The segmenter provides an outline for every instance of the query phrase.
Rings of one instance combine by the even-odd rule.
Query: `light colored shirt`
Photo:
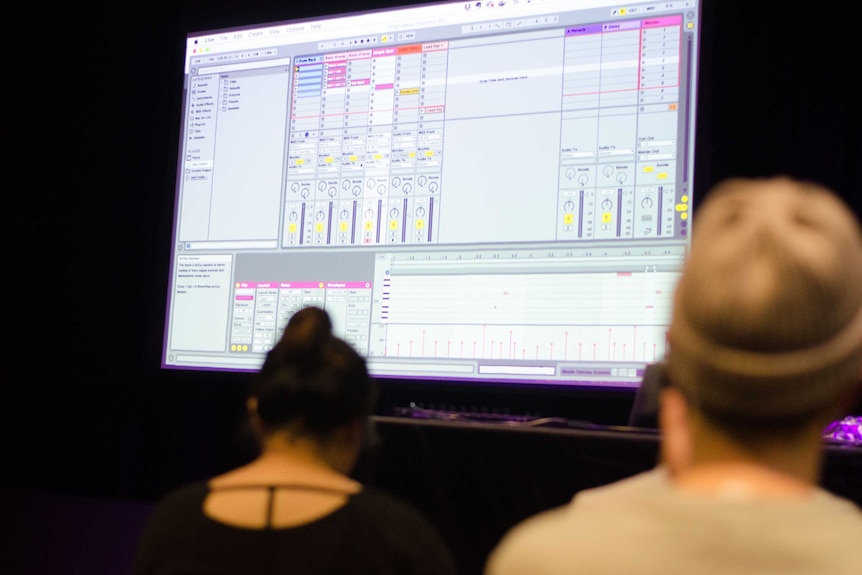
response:
[[[490,555],[486,567],[485,575],[637,575],[641,574],[686,575],[734,574],[740,575],[859,575],[862,570],[862,511],[855,504],[816,487],[808,497],[797,499],[751,498],[730,489],[724,497],[700,495],[681,491],[673,486],[665,470],[660,467],[604,487],[582,491],[575,496],[570,504],[535,515],[511,529]]]

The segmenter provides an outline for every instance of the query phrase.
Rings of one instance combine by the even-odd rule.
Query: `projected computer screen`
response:
[[[187,38],[170,278],[162,366],[173,370],[257,370],[293,312],[310,304],[324,307],[332,316],[336,332],[367,357],[372,374],[381,378],[637,387],[646,365],[664,357],[673,290],[689,246],[701,12],[697,0],[622,3],[603,0],[505,0],[485,2],[448,2],[188,34]]]

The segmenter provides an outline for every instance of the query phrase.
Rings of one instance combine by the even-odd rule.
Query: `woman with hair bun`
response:
[[[454,562],[438,533],[416,509],[386,494],[363,485],[349,476],[361,450],[364,426],[376,400],[374,387],[363,358],[346,342],[332,334],[331,317],[321,308],[307,307],[294,314],[254,380],[246,407],[260,442],[260,455],[250,463],[204,482],[182,487],[161,500],[142,536],[134,566],[134,575],[193,573],[292,574],[454,575]]]

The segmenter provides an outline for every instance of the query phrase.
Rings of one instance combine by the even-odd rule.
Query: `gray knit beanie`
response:
[[[670,380],[704,411],[754,421],[781,420],[811,414],[835,401],[843,392],[862,381],[862,232],[853,214],[831,191],[819,185],[782,178],[763,179],[731,179],[720,184],[709,193],[694,219],[692,251],[676,289],[667,361]]]

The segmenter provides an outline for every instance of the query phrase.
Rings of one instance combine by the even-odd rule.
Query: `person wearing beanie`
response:
[[[832,191],[814,183],[778,177],[757,179],[734,178],[721,183],[708,193],[694,218],[692,248],[675,291],[668,352],[663,363],[665,384],[659,395],[660,460],[655,469],[604,487],[582,491],[567,505],[538,514],[511,529],[488,557],[485,575],[645,574],[848,575],[859,571],[858,546],[862,539],[862,509],[818,486],[822,454],[822,430],[830,422],[848,413],[862,396],[862,231],[854,215]]]

